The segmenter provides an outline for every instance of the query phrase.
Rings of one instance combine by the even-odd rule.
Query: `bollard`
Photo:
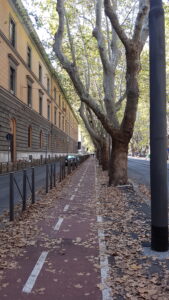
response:
[[[13,221],[14,219],[14,174],[12,171],[10,174],[10,201],[9,205],[10,215],[10,221]]]
[[[46,166],[46,193],[48,193],[48,163]]]
[[[23,170],[23,200],[22,207],[22,211],[25,211],[26,209],[26,198],[27,194],[26,189],[26,170]]]
[[[30,168],[32,169],[32,204],[36,203],[35,202],[35,176],[34,167]]]

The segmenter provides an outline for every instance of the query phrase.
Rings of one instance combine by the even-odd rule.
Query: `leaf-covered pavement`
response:
[[[112,289],[113,299],[119,300],[126,299],[130,299],[134,300],[139,299],[165,300],[169,299],[169,259],[160,260],[160,259],[154,256],[148,257],[144,255],[144,247],[150,247],[150,207],[147,203],[148,199],[150,202],[150,194],[147,188],[141,185],[139,187],[139,194],[134,191],[132,185],[119,188],[107,187],[107,178],[106,173],[104,173],[99,170],[98,175],[98,187],[100,196],[99,199],[100,203],[97,208],[100,215],[104,216],[104,228],[106,235],[107,249],[107,253],[109,257],[109,262],[111,266],[111,274],[109,282],[109,285]]]
[[[100,268],[97,231],[100,229],[104,230],[107,248],[106,252],[110,267],[110,275],[107,280],[107,284],[111,289],[113,300],[131,299],[134,300],[140,299],[165,300],[169,300],[169,259],[160,260],[155,257],[148,257],[144,255],[143,250],[145,246],[149,246],[150,242],[150,208],[147,202],[150,196],[148,189],[143,186],[139,186],[139,193],[134,191],[132,185],[116,188],[107,186],[108,179],[106,173],[101,171],[97,166],[97,198],[95,193],[91,194],[90,199],[87,203],[79,202],[85,195],[87,191],[92,185],[89,184],[79,195],[66,216],[66,222],[58,236],[53,235],[49,236],[49,229],[56,218],[55,211],[61,211],[61,204],[67,196],[67,185],[70,190],[73,188],[72,177],[67,178],[64,182],[60,184],[47,195],[40,195],[40,201],[33,205],[19,218],[14,222],[10,223],[3,217],[1,221],[2,226],[0,232],[0,290],[6,299],[12,300],[7,297],[6,291],[10,288],[7,275],[10,272],[20,272],[21,267],[20,262],[25,256],[29,260],[28,250],[32,248],[34,252],[39,247],[59,256],[63,265],[58,270],[56,265],[48,259],[43,270],[56,286],[59,284],[60,277],[64,278],[65,271],[69,265],[73,266],[79,264],[78,257],[75,255],[69,258],[67,246],[75,247],[75,249],[84,249],[85,254],[84,259],[93,267],[89,270],[79,268],[76,272],[76,281],[72,282],[72,286],[77,293],[83,293],[85,299],[99,300],[95,293],[91,295],[90,291],[85,289],[86,285],[91,279],[91,273],[93,269],[97,277],[95,289],[102,291],[104,287],[99,278]],[[46,286],[40,285],[35,288],[32,294],[36,297],[44,297],[47,293]],[[90,228],[87,235],[81,234],[77,229],[83,228],[87,219],[91,219],[90,224]],[[16,285],[23,285],[23,279],[19,276],[16,280]],[[103,223],[96,223],[97,215],[102,216]],[[71,231],[74,226],[76,233],[72,236]],[[75,172],[73,176],[78,178],[80,176]],[[73,217],[75,224],[70,223]],[[68,238],[71,233],[71,240]]]

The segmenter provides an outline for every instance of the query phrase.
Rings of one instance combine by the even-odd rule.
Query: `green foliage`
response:
[[[98,53],[97,44],[92,35],[92,31],[95,25],[95,0],[70,0],[65,2],[66,13],[70,28],[71,28],[71,35],[76,54],[76,62],[78,66],[82,81],[86,83],[86,77],[90,82],[90,94],[101,104],[104,111],[103,99],[104,95],[103,83],[103,76],[101,62]],[[142,64],[142,69],[139,75],[139,83],[140,93],[137,117],[133,137],[131,141],[131,146],[138,152],[143,151],[149,147],[149,57],[148,44],[146,44],[145,49],[142,54],[141,60]],[[56,10],[56,0],[22,0],[27,6],[34,24],[40,33],[42,33],[42,42],[53,60],[55,60],[52,51],[53,38],[58,24],[58,16]],[[118,0],[117,6],[118,14],[120,22],[126,30],[128,35],[131,35],[133,28],[133,24],[138,6],[138,1],[128,0]],[[115,92],[117,100],[121,96],[125,86],[125,70],[126,66],[124,49],[120,42],[118,42],[121,54],[121,58],[117,67],[116,72]],[[58,62],[55,61],[55,65],[59,73],[70,100],[75,112],[78,112],[80,103],[78,97],[66,72],[62,70]],[[167,99],[169,99],[169,5],[165,4],[166,24],[166,36],[167,90]],[[63,46],[64,53],[71,59],[71,51],[69,43],[68,33],[66,31]],[[105,45],[107,45],[107,38],[105,17],[103,14],[103,24],[102,29],[105,39]],[[124,102],[118,114],[119,121],[122,119],[125,107],[125,102]],[[111,31],[108,32],[111,36]]]

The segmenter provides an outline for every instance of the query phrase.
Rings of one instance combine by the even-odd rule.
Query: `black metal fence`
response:
[[[32,204],[36,202],[36,193],[39,189],[39,186],[34,183],[36,178],[35,171],[36,167],[33,167],[19,171],[20,175],[18,179],[18,172],[10,172],[9,175],[9,218],[12,222],[15,218],[15,205],[18,204],[18,201],[15,201],[15,197],[16,191],[21,200],[22,211],[26,211],[27,203],[28,199],[30,199]],[[43,182],[46,194],[51,189],[56,186],[57,182],[60,182],[68,175],[73,171],[83,162],[90,156],[88,154],[83,156],[77,156],[74,158],[66,161],[66,157],[62,157],[57,159],[52,162],[48,163],[44,166],[43,171],[45,174],[45,182]]]
[[[37,159],[32,159],[28,161],[29,160],[24,159],[14,162],[0,162],[0,174],[6,174],[4,173],[14,172],[28,168],[32,167],[39,166],[49,163],[54,162],[58,160],[58,157],[56,156],[54,157],[43,158]]]

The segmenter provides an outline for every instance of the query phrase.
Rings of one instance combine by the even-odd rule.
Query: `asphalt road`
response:
[[[138,183],[147,185],[145,186],[150,186],[150,161],[145,159],[133,158],[129,157],[128,160],[128,174],[129,178],[130,178]],[[169,186],[169,163],[167,163],[168,173],[168,188]]]
[[[6,175],[0,175],[0,213],[1,215],[4,210],[9,210],[9,174],[4,174]],[[41,166],[35,167],[35,191],[42,189],[40,188],[45,188],[46,180],[46,166],[45,165]],[[22,187],[23,171],[17,171],[19,172],[15,172],[15,178],[18,185],[22,194]],[[21,203],[22,199],[18,190],[16,186],[16,184],[14,184],[14,203]],[[60,163],[56,161],[56,176],[60,175],[59,174],[60,168]],[[31,168],[27,169],[27,174],[30,182],[31,184]],[[30,194],[30,190],[28,182],[27,183],[27,191],[28,197]]]

